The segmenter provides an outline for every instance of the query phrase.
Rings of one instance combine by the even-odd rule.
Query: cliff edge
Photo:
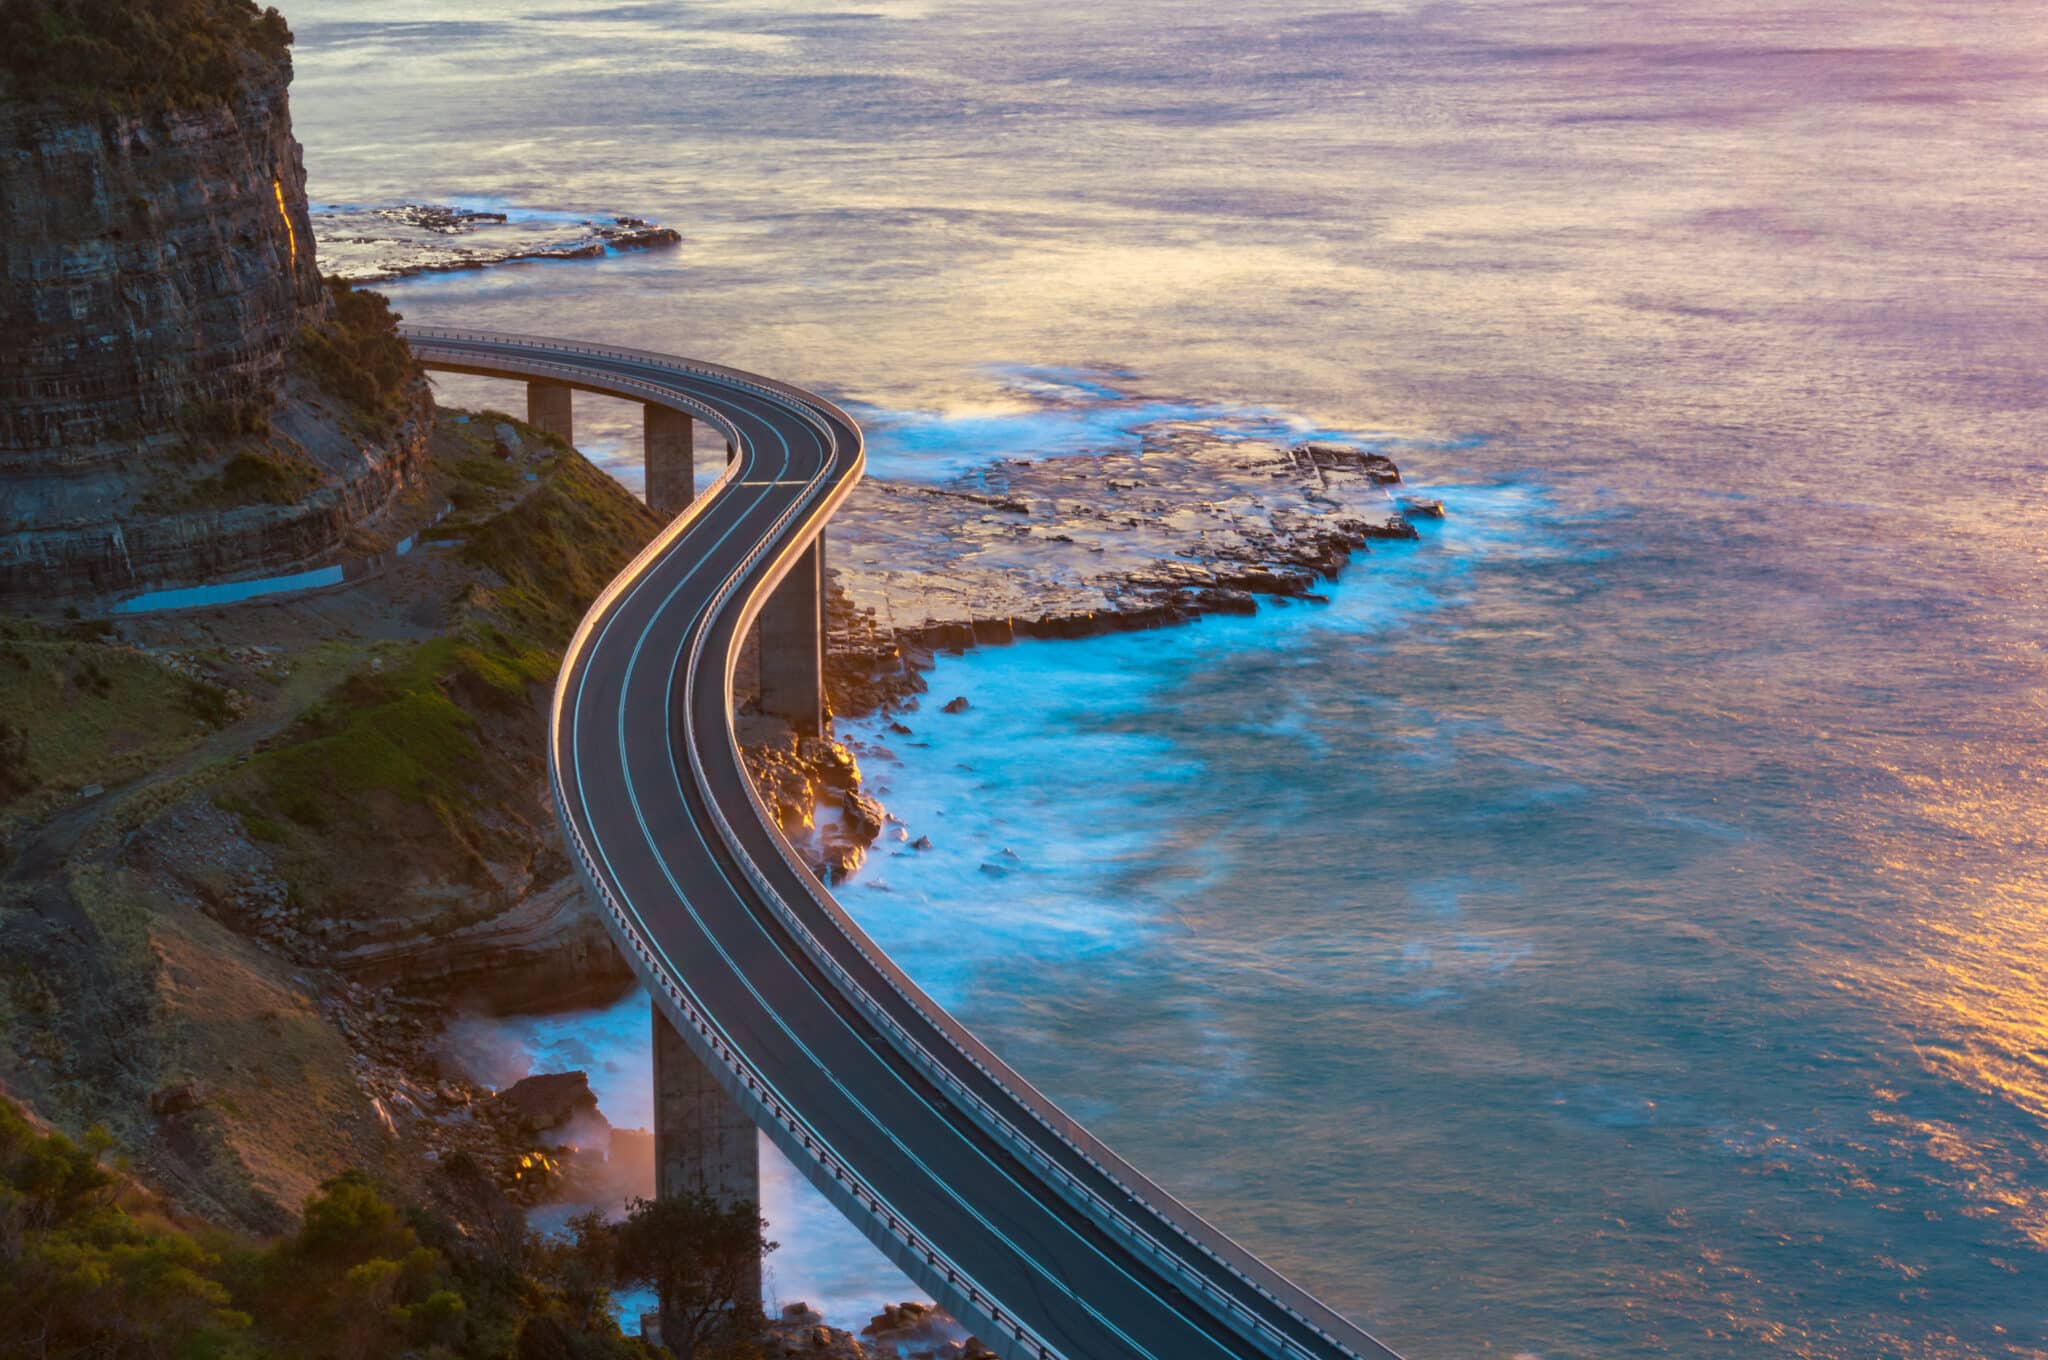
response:
[[[290,129],[288,29],[244,0],[192,0],[159,9],[76,0],[26,0],[8,7],[0,98],[0,505],[0,605],[35,607],[313,562],[392,510],[401,493],[418,484],[429,400],[424,380],[366,301],[323,285],[308,217],[302,152]]]

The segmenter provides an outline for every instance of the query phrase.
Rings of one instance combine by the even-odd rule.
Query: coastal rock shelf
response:
[[[394,205],[318,205],[311,210],[311,228],[327,271],[355,282],[381,282],[413,274],[474,269],[520,260],[558,260],[596,258],[611,252],[667,248],[680,243],[680,233],[640,218],[624,215],[590,218],[541,213],[470,209],[441,205],[403,203]]]
[[[1209,613],[1250,613],[1258,596],[1305,597],[1372,540],[1413,539],[1422,501],[1396,500],[1400,471],[1384,454],[1333,443],[1293,445],[1179,430],[1149,441],[1141,452],[1003,462],[942,487],[873,480],[862,483],[835,520],[828,559],[835,584],[828,650],[835,712],[853,716],[919,690],[933,651],[1032,637],[1070,637],[1168,624]]]

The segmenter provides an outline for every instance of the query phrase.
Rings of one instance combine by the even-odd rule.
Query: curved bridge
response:
[[[588,887],[669,1023],[761,1129],[896,1264],[1008,1360],[1392,1357],[1394,1353],[1272,1270],[1131,1168],[996,1057],[899,970],[805,869],[752,788],[735,739],[730,686],[748,628],[862,474],[864,445],[857,424],[833,404],[780,382],[671,356],[531,337],[411,327],[406,334],[426,367],[576,387],[692,414],[724,431],[735,454],[708,493],[690,503],[596,600],[567,649],[551,710],[551,773],[562,829]]]

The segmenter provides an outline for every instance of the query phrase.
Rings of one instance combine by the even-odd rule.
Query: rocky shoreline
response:
[[[533,212],[514,213],[431,204],[404,203],[380,206],[312,205],[310,224],[324,268],[333,275],[358,283],[376,283],[418,274],[476,269],[518,261],[589,259],[616,252],[658,250],[676,246],[682,240],[678,231],[635,216],[581,217]]]
[[[833,593],[828,621],[828,677],[835,714],[852,717],[912,707],[935,654],[1029,638],[1071,638],[1172,625],[1209,614],[1254,613],[1259,597],[1318,600],[1317,583],[1334,577],[1373,542],[1416,539],[1413,518],[1441,518],[1440,503],[1408,495],[1397,465],[1382,452],[1331,443],[1285,444],[1180,430],[1158,436],[1136,452],[1005,461],[955,483],[933,486],[874,480],[859,486],[829,530]]]
[[[196,746],[122,786],[88,767],[11,812],[0,895],[11,908],[0,949],[31,971],[0,977],[0,1014],[18,1040],[0,1084],[62,1123],[106,1122],[152,1184],[205,1218],[274,1233],[323,1175],[363,1166],[469,1222],[561,1192],[601,1198],[645,1191],[648,1134],[625,1130],[563,1132],[461,1070],[441,1038],[452,1017],[605,1004],[633,982],[561,855],[547,801],[537,671],[519,699],[496,693],[467,662],[416,692],[455,700],[484,760],[455,770],[431,819],[382,793],[309,833],[292,828],[291,744],[346,729],[339,703],[375,705],[447,637],[478,639],[520,615],[523,566],[482,550],[503,541],[560,568],[563,548],[528,542],[534,497],[597,519],[615,557],[641,542],[653,520],[614,483],[515,420],[444,414],[430,446],[431,490],[459,508],[416,552],[366,581],[299,599],[72,625],[45,644],[78,669],[151,666],[218,697]],[[938,487],[874,479],[860,488],[830,530],[827,680],[838,718],[884,712],[906,732],[937,654],[1024,638],[1075,637],[1256,610],[1260,597],[1306,600],[1372,542],[1412,538],[1431,503],[1406,497],[1397,467],[1381,453],[1332,444],[1290,445],[1170,429],[1131,453],[1007,461]],[[863,784],[856,747],[797,735],[753,710],[745,665],[738,674],[739,738],[765,803],[825,878],[853,875],[880,837],[905,834]],[[116,1042],[71,1023],[63,997],[74,987],[96,989],[110,1013],[135,1015]],[[825,1330],[829,1354],[861,1355],[858,1339],[806,1319],[784,1319],[796,1354]],[[600,556],[572,579],[586,597],[616,568]],[[579,608],[551,578],[538,591],[564,619]],[[956,1335],[929,1354],[971,1354]]]

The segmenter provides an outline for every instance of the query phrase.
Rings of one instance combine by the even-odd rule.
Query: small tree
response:
[[[743,1343],[761,1332],[764,1319],[757,1286],[760,1259],[779,1245],[765,1239],[766,1224],[753,1200],[739,1201],[728,1206],[699,1191],[657,1200],[634,1199],[612,1242],[613,1275],[619,1282],[652,1287],[661,1299],[662,1344],[685,1360],[733,1342]]]

